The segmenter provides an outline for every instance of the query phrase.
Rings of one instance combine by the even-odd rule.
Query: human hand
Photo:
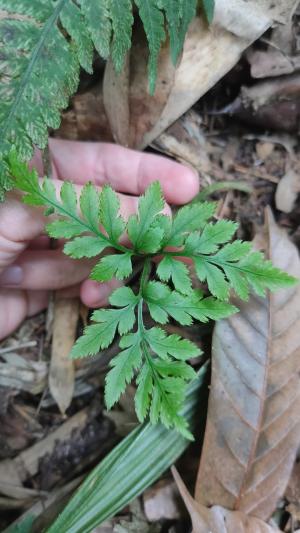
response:
[[[49,238],[45,234],[45,226],[46,220],[41,210],[27,206],[21,202],[18,193],[13,192],[8,195],[4,203],[0,205],[0,339],[10,334],[26,317],[34,314],[47,307],[50,290],[61,290],[64,296],[73,296],[80,295],[82,301],[89,307],[98,307],[106,305],[109,294],[116,286],[117,281],[101,284],[87,279],[93,262],[86,260],[76,262],[62,253],[62,243],[58,243],[58,248],[51,250]],[[50,139],[49,146],[52,176],[58,189],[64,180],[71,180],[79,190],[88,179],[99,186],[109,182],[114,189],[120,193],[121,213],[126,218],[137,210],[138,197],[152,181],[159,180],[167,202],[174,204],[183,204],[191,200],[198,192],[198,180],[193,171],[177,163],[163,157],[134,151],[112,144],[65,141]],[[36,167],[41,176],[43,172],[41,154],[37,153],[32,164]]]

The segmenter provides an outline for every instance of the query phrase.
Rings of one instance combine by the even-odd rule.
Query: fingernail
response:
[[[23,279],[23,269],[19,266],[12,266],[8,268],[0,275],[0,285],[3,286],[19,286],[21,283]]]

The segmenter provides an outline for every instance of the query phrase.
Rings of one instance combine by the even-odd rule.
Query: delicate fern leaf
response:
[[[65,181],[63,184],[60,191],[60,196],[62,204],[62,205],[66,210],[68,213],[77,216],[77,197],[74,185],[70,182]]]
[[[41,22],[44,22],[51,14],[53,10],[53,7],[49,1],[45,0],[31,0],[30,3],[18,0],[9,0],[9,2],[6,0],[0,0],[0,9],[1,9],[10,13],[15,14],[23,15],[28,17],[32,17]]]
[[[51,238],[60,239],[68,239],[79,236],[87,231],[87,228],[83,225],[82,225],[81,221],[66,219],[59,219],[61,220],[56,220],[46,225],[46,230],[48,234]]]
[[[79,8],[72,2],[68,2],[65,6],[61,13],[60,20],[62,24],[75,43],[79,61],[82,67],[89,73],[93,72],[92,66],[93,58],[93,43],[87,30],[86,23]]]
[[[118,243],[121,236],[125,230],[125,223],[119,214],[120,206],[119,198],[109,185],[105,185],[100,194],[100,220],[112,243]]]
[[[228,282],[225,278],[223,271],[215,265],[208,262],[199,257],[195,257],[194,261],[196,273],[200,281],[205,282],[206,280],[209,290],[213,295],[221,300],[227,300],[229,297],[230,286]]]
[[[279,288],[290,287],[294,286],[298,281],[297,279],[290,275],[273,266],[272,262],[264,259],[264,255],[259,252],[253,252],[243,258],[237,263],[232,263],[233,268],[245,276],[245,278],[249,284],[259,296],[265,296],[265,289],[268,289],[272,291],[278,290]],[[225,273],[227,265],[224,266]]]
[[[122,288],[115,289],[111,295],[110,296],[109,300],[110,304],[116,307],[124,307],[130,305],[135,305],[139,302],[139,297],[136,295],[134,293],[130,287],[120,287]]]
[[[182,50],[187,32],[190,24],[192,20],[196,14],[197,4],[197,0],[180,0],[181,20],[177,35],[177,41],[176,46],[173,53],[175,61],[177,61],[178,57]]]
[[[178,33],[182,17],[182,8],[181,1],[175,0],[158,0],[157,4],[160,9],[165,11],[167,21],[168,25],[168,30],[170,41],[171,56],[174,66],[177,61],[179,52],[178,47]]]
[[[109,409],[118,401],[122,393],[125,391],[126,385],[132,381],[135,371],[138,370],[142,363],[142,359],[141,340],[138,333],[134,337],[133,344],[114,358],[112,360],[110,364],[113,368],[108,373],[106,377],[105,398],[105,403]]]
[[[156,382],[155,386],[156,385],[153,389],[152,398],[149,414],[150,422],[153,424],[157,424],[160,418],[161,407],[162,399],[159,388],[158,388]]]
[[[157,218],[164,207],[164,202],[161,189],[159,182],[153,182],[148,188],[143,196],[140,198],[139,203],[138,215],[133,215],[129,218],[127,228],[129,237],[136,251],[142,251],[144,246],[149,242],[149,230],[151,233],[151,226],[155,223],[154,228],[157,228],[157,224],[160,222],[161,218]]]
[[[189,254],[208,254],[215,253],[218,249],[220,245],[230,241],[237,229],[238,225],[231,221],[225,220],[221,220],[213,224],[211,223],[206,225],[201,234],[197,233],[192,233],[186,240],[185,252]]]
[[[164,324],[168,321],[168,316],[170,316],[183,325],[189,325],[193,322],[193,318],[205,323],[210,319],[218,319],[227,317],[236,312],[236,308],[228,303],[210,298],[203,299],[199,297],[196,291],[187,296],[181,295],[175,291],[171,292],[166,285],[156,282],[149,282],[146,287],[143,296],[148,305],[149,311],[153,319],[159,323]]]
[[[129,276],[132,272],[132,261],[131,263],[132,253],[130,252],[121,254],[108,255],[101,259],[99,263],[94,267],[91,274],[90,278],[96,281],[103,282],[108,281],[115,277],[120,280],[121,280]]]
[[[233,242],[227,244],[221,248],[215,256],[217,258],[223,261],[229,262],[233,261],[237,261],[248,255],[252,251],[252,246],[250,242],[245,242],[240,240],[236,240]]]
[[[281,288],[293,286],[298,280],[273,266],[271,262],[265,260],[263,255],[259,252],[252,252],[242,256],[242,249],[246,252],[250,249],[248,242],[247,244],[238,242],[224,247],[225,251],[222,249],[216,254],[212,256],[208,256],[194,257],[194,261],[197,275],[201,281],[207,281],[210,291],[216,296],[221,299],[228,299],[230,287],[235,290],[238,296],[244,300],[248,299],[250,286],[259,296],[264,296],[266,288],[272,291]],[[237,262],[234,258],[240,258]]]
[[[75,259],[86,258],[90,258],[98,256],[109,244],[105,239],[101,238],[101,236],[84,236],[82,237],[78,237],[71,241],[65,244],[64,249],[64,253],[69,256]]]
[[[226,318],[238,312],[238,308],[233,305],[215,298],[211,297],[202,298],[198,299],[196,295],[195,299],[195,303],[191,307],[190,311],[194,318],[199,321],[205,323],[210,319],[215,321]]]
[[[153,376],[150,367],[146,364],[144,364],[140,373],[136,380],[138,385],[134,400],[135,402],[135,408],[138,419],[141,423],[144,421],[149,411],[151,400],[153,388]]]
[[[146,287],[143,296],[148,306],[150,314],[154,320],[161,324],[167,323],[168,319],[168,314],[182,325],[191,325],[193,320],[189,313],[184,309],[185,297],[175,291],[172,292],[166,285],[158,282],[149,282]]]
[[[60,202],[57,198],[56,191],[52,180],[46,178],[40,183],[36,170],[30,171],[25,163],[21,163],[18,159],[15,152],[11,152],[8,159],[9,167],[17,188],[25,193],[23,201],[30,205],[45,206],[49,212],[49,208],[59,214],[63,216],[63,218],[52,222],[47,225],[46,229],[49,235],[54,238],[72,238],[87,232],[90,228],[84,221],[80,219],[77,213],[77,201],[74,187],[71,183],[65,182],[62,187],[60,193]]]
[[[99,193],[93,184],[90,182],[83,187],[80,197],[80,204],[81,212],[85,220],[86,220],[91,231],[98,233],[99,231]]]
[[[238,271],[237,269],[230,266],[226,264],[223,269],[230,284],[233,290],[240,299],[246,301],[249,299],[250,289],[250,285],[247,279],[242,272]]]
[[[110,0],[93,1],[89,0],[79,0],[82,12],[85,18],[87,28],[90,33],[96,49],[98,52],[104,59],[108,59],[110,52],[110,45],[112,30],[110,15]]]
[[[161,360],[159,361],[155,361],[155,367],[159,374],[163,377],[171,376],[173,377],[180,378],[183,380],[190,381],[196,378],[197,374],[193,368],[189,365],[183,361],[178,361],[170,363]]]
[[[171,356],[182,361],[197,357],[203,352],[192,342],[177,335],[168,335],[160,328],[155,327],[146,331],[146,339],[152,350],[162,359],[167,359]]]
[[[163,232],[164,236],[165,236],[169,235],[172,225],[172,219],[171,217],[166,215],[159,214],[155,217],[154,221],[151,226],[153,228],[157,227],[161,229]]]
[[[92,320],[108,326],[113,323],[115,329],[118,328],[118,332],[123,335],[129,332],[133,327],[135,323],[135,315],[134,311],[136,306],[136,301],[134,300],[127,305],[119,309],[102,309],[94,311],[92,316]]]
[[[164,232],[163,228],[157,227],[151,227],[144,235],[142,239],[139,242],[139,251],[145,254],[152,254],[159,251],[161,248],[162,241],[164,236]]]
[[[155,424],[160,419],[166,427],[174,427],[188,439],[193,441],[193,437],[189,431],[187,422],[184,418],[177,414],[180,406],[184,400],[186,392],[186,384],[183,379],[175,377],[161,377],[156,368],[156,378],[155,380],[156,386],[153,390],[152,400],[150,410],[150,421]]]
[[[84,333],[76,342],[71,352],[71,358],[79,358],[97,354],[100,350],[108,347],[113,341],[117,331],[122,335],[128,332],[134,326],[135,320],[135,316],[134,311],[135,305],[133,304],[120,309],[98,310],[93,313],[92,318],[98,324],[93,324],[85,328]]]
[[[171,277],[172,281],[176,290],[184,294],[189,294],[192,288],[192,284],[190,276],[188,267],[182,262],[170,256],[165,256],[158,266],[157,270],[157,274],[159,278],[163,281],[168,282]]]
[[[81,358],[97,354],[100,350],[109,346],[113,340],[116,332],[116,327],[114,327],[114,324],[108,327],[102,324],[100,326],[97,324],[93,324],[86,327],[83,334],[76,342],[71,351],[70,356],[74,359]]]
[[[22,49],[27,52],[29,51],[34,44],[38,36],[39,30],[37,23],[29,18],[25,20],[21,27],[18,20],[14,19],[4,18],[0,19],[0,32],[2,43],[6,50],[6,53],[2,61],[6,62],[10,59],[8,55],[13,50],[18,50]],[[16,69],[15,73],[18,73],[18,66],[16,62],[14,66]],[[4,71],[9,66],[4,64]]]
[[[0,154],[8,154],[11,145],[15,145],[18,155],[21,159],[30,159],[33,152],[32,145],[36,143],[41,149],[45,147],[47,140],[47,126],[57,127],[59,123],[59,110],[67,105],[69,96],[77,88],[79,76],[79,64],[74,48],[63,35],[57,25],[64,9],[69,1],[61,0],[55,4],[41,1],[28,4],[1,0],[0,8],[7,12],[6,19],[17,13],[30,15],[33,19],[20,19],[14,30],[17,42],[20,34],[24,34],[24,27],[31,33],[29,37],[30,45],[24,50],[5,46],[5,29],[0,30],[0,45],[5,57],[6,72],[0,82],[1,103],[0,108],[1,131]],[[0,185],[8,179],[3,173],[0,177]]]
[[[206,202],[202,203],[197,203],[183,207],[177,213],[173,221],[172,228],[165,245],[170,246],[181,246],[183,243],[187,234],[193,231],[203,228],[209,219],[212,218],[216,210],[216,204],[211,202]]]
[[[131,46],[131,39],[133,20],[134,22],[132,11],[132,4],[131,0],[118,0],[118,3],[114,0],[110,0],[109,7],[110,5],[110,15],[112,23],[113,33],[113,37],[111,47],[112,59],[117,71],[121,71],[126,54]]]
[[[147,38],[150,52],[148,69],[149,73],[150,93],[154,94],[157,75],[157,61],[161,46],[165,39],[164,22],[164,17],[162,11],[158,8],[156,0],[134,0],[139,10],[139,14],[143,24]]]
[[[26,164],[20,162],[15,151],[11,151],[7,158],[7,166],[11,175],[11,179],[12,179],[16,187],[21,191],[25,193],[23,199],[28,198],[27,203],[31,203],[31,205],[45,205],[45,200],[41,193],[38,175],[36,169],[29,170]]]
[[[208,23],[211,24],[213,20],[214,13],[215,7],[215,0],[202,0],[203,4],[203,6],[207,19]]]

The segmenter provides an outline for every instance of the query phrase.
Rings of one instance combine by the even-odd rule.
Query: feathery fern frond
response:
[[[138,256],[143,265],[138,292],[124,286],[114,291],[110,297],[111,308],[96,310],[92,316],[93,324],[86,327],[83,336],[78,339],[70,354],[75,358],[93,355],[110,345],[117,334],[121,337],[119,344],[121,351],[111,362],[111,369],[106,376],[105,399],[109,409],[117,402],[128,384],[136,377],[137,389],[135,400],[136,412],[141,422],[148,415],[152,424],[160,420],[168,427],[176,427],[185,437],[190,437],[186,421],[178,413],[184,400],[187,383],[195,378],[195,372],[186,361],[201,354],[197,345],[176,335],[168,335],[162,327],[171,319],[182,325],[190,325],[196,320],[204,323],[211,319],[215,321],[229,316],[238,309],[227,302],[231,287],[241,298],[248,299],[250,288],[262,296],[267,288],[271,290],[294,285],[295,279],[274,267],[270,261],[265,261],[262,254],[252,251],[250,244],[240,241],[230,242],[238,226],[231,221],[208,222],[217,207],[209,203],[187,206],[179,210],[174,220],[162,214],[164,203],[159,182],[152,183],[140,199],[137,215],[132,215],[126,223],[119,214],[120,207],[117,195],[108,185],[99,193],[91,183],[84,185],[78,202],[74,187],[69,183],[64,183],[58,196],[52,181],[47,178],[40,184],[36,171],[30,171],[11,154],[8,162],[19,189],[25,193],[24,200],[28,204],[44,206],[47,214],[56,214],[56,219],[46,226],[50,236],[72,239],[64,246],[64,252],[74,258],[95,257],[107,248],[114,248],[114,254],[102,256],[92,271],[91,278],[101,283],[113,278],[124,279],[131,275],[133,258]],[[199,281],[206,281],[213,296],[204,297],[202,290],[194,289],[189,265],[179,261],[180,257],[193,261]],[[157,325],[149,330],[144,320],[145,307]],[[151,262],[155,257],[163,258],[155,267],[157,280],[151,280]],[[131,243],[128,247],[121,241],[125,231]]]

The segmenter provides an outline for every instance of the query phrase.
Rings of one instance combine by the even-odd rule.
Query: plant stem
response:
[[[151,270],[151,262],[150,257],[146,257],[143,267],[142,273],[141,276],[139,292],[139,296],[141,297],[141,301],[144,291],[144,290],[148,281]]]
[[[253,187],[248,183],[244,181],[220,181],[207,186],[203,188],[201,192],[192,200],[191,205],[196,203],[206,201],[207,197],[216,192],[222,191],[235,190],[250,194],[253,192]]]

